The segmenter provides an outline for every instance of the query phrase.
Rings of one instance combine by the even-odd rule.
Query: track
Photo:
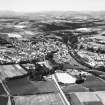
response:
[[[57,88],[58,88],[59,92],[60,92],[59,95],[60,96],[62,101],[64,104],[65,105],[70,105],[70,104],[65,95],[61,89],[56,79],[54,73],[52,76],[52,80],[53,79],[55,83]]]

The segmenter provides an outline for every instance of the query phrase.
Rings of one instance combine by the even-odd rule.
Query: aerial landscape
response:
[[[0,105],[105,105],[105,4],[105,0],[0,0]]]
[[[51,12],[35,13],[18,14],[11,13],[13,15],[6,15],[10,13],[4,13],[0,17],[0,105],[105,105],[105,45],[105,12],[69,12],[71,11],[65,12],[55,12]]]

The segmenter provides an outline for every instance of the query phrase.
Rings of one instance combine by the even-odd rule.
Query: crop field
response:
[[[64,105],[64,104],[61,99],[59,95],[59,93],[54,93],[56,94],[49,93],[51,94],[38,95],[28,96],[30,95],[26,96],[16,96],[14,97],[15,105],[30,105],[28,104],[33,105]]]
[[[11,95],[27,95],[30,94],[28,95],[40,94],[51,93],[58,92],[57,88],[56,87],[54,82],[52,81],[54,80],[50,81],[31,81],[26,78],[28,77],[24,77],[22,78],[10,80],[5,81],[7,82],[4,81],[6,86],[9,91]]]

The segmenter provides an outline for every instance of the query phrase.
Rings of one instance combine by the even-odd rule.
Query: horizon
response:
[[[53,12],[58,13],[70,13],[68,12],[75,13],[100,13],[101,11],[101,13],[105,12],[105,10],[80,10],[76,11],[75,9],[75,11],[71,10],[67,10],[65,11],[61,10],[57,11],[55,10],[47,11],[49,10],[41,11],[21,11],[7,10],[0,10],[1,14],[4,13],[4,14],[7,13],[20,14],[30,14],[30,13],[34,14],[35,12],[35,14],[46,13],[44,14],[49,13],[55,13]]]

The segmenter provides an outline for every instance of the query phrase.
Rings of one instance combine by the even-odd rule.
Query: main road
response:
[[[52,78],[54,81],[56,85],[56,86],[60,93],[59,94],[60,97],[64,105],[70,105],[70,104],[65,95],[58,83],[56,79],[55,74],[54,75],[53,73]]]

